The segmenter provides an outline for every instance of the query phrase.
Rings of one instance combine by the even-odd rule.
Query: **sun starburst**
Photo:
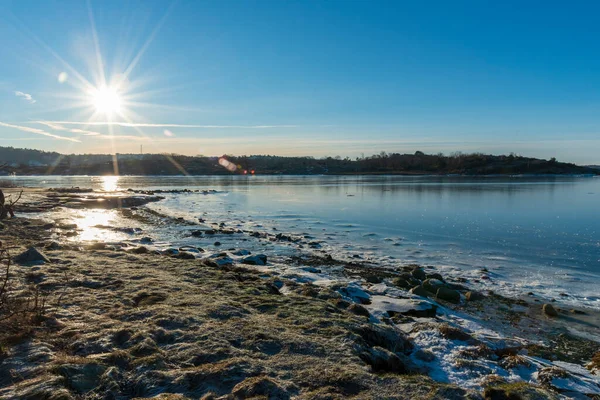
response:
[[[90,99],[97,112],[106,116],[110,117],[123,113],[123,99],[117,88],[108,86],[101,86],[92,90],[90,94]]]

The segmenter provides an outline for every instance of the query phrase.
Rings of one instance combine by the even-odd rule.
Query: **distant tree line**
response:
[[[6,164],[0,171],[5,174],[12,173],[23,175],[46,174],[69,175],[102,175],[118,173],[122,175],[149,175],[258,174],[457,174],[476,175],[499,174],[599,174],[600,170],[556,161],[556,159],[545,160],[519,156],[514,154],[497,156],[478,153],[428,154],[418,151],[413,154],[390,153],[382,152],[373,156],[355,158],[327,157],[320,158],[308,157],[286,157],[265,155],[208,157],[204,156],[186,156],[174,154],[161,154],[73,155],[65,155],[35,150],[0,147],[0,164]]]

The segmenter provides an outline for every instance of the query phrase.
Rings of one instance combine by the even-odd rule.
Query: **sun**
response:
[[[122,97],[121,96],[116,88],[108,86],[101,86],[93,90],[91,94],[91,100],[93,105],[98,113],[110,116],[117,114],[121,114],[123,105]]]

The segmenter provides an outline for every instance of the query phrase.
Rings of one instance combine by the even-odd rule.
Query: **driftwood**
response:
[[[22,198],[23,191],[21,191],[16,199],[12,200],[10,194],[7,199],[1,189],[0,191],[0,220],[7,219],[10,214],[11,219],[15,217],[14,208],[15,204]]]

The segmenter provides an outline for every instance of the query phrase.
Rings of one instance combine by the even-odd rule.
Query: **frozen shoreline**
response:
[[[237,225],[236,215],[232,215],[230,220],[210,221],[206,219],[202,222],[157,212],[161,205],[159,201],[148,206],[115,212],[116,224],[95,229],[117,233],[113,241],[115,250],[134,252],[143,247],[150,251],[174,255],[185,245],[188,254],[193,248],[192,257],[208,260],[221,265],[242,265],[247,253],[266,253],[269,261],[266,265],[252,267],[296,285],[321,288],[339,292],[346,301],[363,305],[373,322],[390,322],[401,329],[420,348],[433,354],[433,360],[423,361],[421,353],[416,352],[410,357],[413,363],[428,371],[428,375],[440,382],[451,383],[474,389],[482,388],[490,375],[496,375],[509,382],[526,381],[536,382],[536,374],[542,369],[554,366],[553,361],[537,357],[530,350],[533,345],[550,345],[557,335],[568,333],[578,340],[595,339],[599,333],[599,313],[594,310],[571,309],[559,300],[554,304],[559,311],[559,318],[548,318],[541,313],[541,300],[525,296],[509,298],[498,295],[499,291],[487,292],[485,285],[476,284],[495,280],[482,278],[477,282],[462,270],[458,269],[454,271],[447,267],[423,268],[427,274],[440,273],[450,287],[464,287],[459,305],[436,300],[434,293],[424,297],[409,294],[406,288],[397,288],[393,280],[415,267],[383,268],[370,260],[353,258],[342,259],[328,247],[311,238],[278,231],[263,225],[251,231]],[[527,368],[516,372],[502,365],[503,358],[493,354],[506,348],[515,348]],[[590,375],[575,374],[571,376],[590,393],[600,393],[600,380]],[[477,351],[483,345],[492,352],[478,356],[479,362],[465,364],[465,353]],[[467,290],[479,290],[486,295],[484,301],[472,303],[465,300],[464,295]],[[159,235],[161,227],[182,240],[174,247]],[[59,229],[58,236],[65,243],[82,243],[79,234],[70,235]],[[457,337],[440,337],[440,328],[446,325],[463,333]],[[88,214],[94,210],[73,210],[67,207],[67,213],[59,212],[54,215],[64,219],[71,212]],[[563,368],[583,367],[581,359],[564,361]],[[423,314],[432,307],[436,307],[435,318]],[[62,222],[78,223],[77,214],[71,214],[71,218]],[[296,289],[285,284],[279,289],[283,293]],[[398,312],[414,316],[393,319]],[[133,225],[142,227],[140,231],[126,230]],[[460,372],[456,372],[457,364],[462,364]],[[491,272],[477,271],[478,276]],[[218,246],[213,245],[215,241],[223,242]]]

